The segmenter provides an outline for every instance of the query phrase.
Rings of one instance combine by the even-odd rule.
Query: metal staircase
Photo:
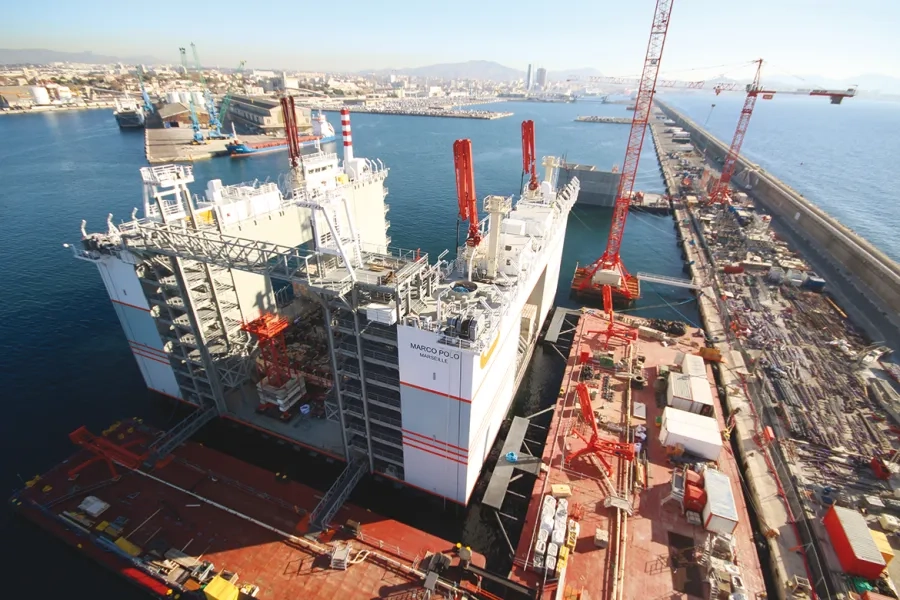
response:
[[[167,456],[176,448],[186,441],[203,426],[218,416],[218,413],[213,406],[207,406],[198,409],[177,424],[151,445],[148,458],[144,463],[145,468],[152,469],[156,463]]]
[[[310,517],[311,530],[320,531],[326,528],[334,516],[344,503],[359,481],[368,469],[368,460],[364,457],[359,455],[352,458],[336,481],[332,485],[321,500]]]

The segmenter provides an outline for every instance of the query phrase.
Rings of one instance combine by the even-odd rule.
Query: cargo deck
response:
[[[477,598],[479,577],[463,568],[460,556],[466,557],[468,550],[398,522],[348,504],[343,506],[332,521],[335,525],[316,536],[304,535],[304,516],[314,510],[322,493],[192,442],[175,449],[170,462],[149,472],[115,465],[116,478],[103,460],[95,460],[71,480],[69,470],[95,457],[84,449],[29,484],[10,501],[18,512],[103,565],[150,592],[162,596],[183,593],[212,585],[225,587],[227,598],[239,593],[222,581],[211,582],[215,574],[232,582],[250,596],[255,585],[257,598],[364,599],[379,597],[406,597],[433,588],[432,598],[446,598],[463,589]],[[153,436],[138,423],[125,423],[104,433],[107,439],[135,451]],[[439,574],[428,577],[432,555],[444,552],[451,564]],[[82,504],[89,496],[109,506],[93,516]],[[345,570],[335,566],[331,553],[339,554],[344,547],[346,555]],[[471,553],[471,565],[484,567],[484,556]],[[190,575],[207,564],[212,565],[204,578]]]
[[[683,336],[663,342],[642,337],[628,351],[624,343],[612,339],[615,361],[624,363],[617,372],[592,365],[596,379],[582,380],[581,353],[602,351],[603,339],[594,332],[605,328],[606,318],[589,311],[579,321],[542,459],[546,473],[536,480],[510,577],[514,581],[543,591],[539,597],[607,599],[709,597],[711,564],[721,571],[723,565],[706,550],[707,533],[702,526],[689,524],[677,502],[664,503],[671,492],[674,466],[659,440],[660,428],[657,424],[666,402],[658,406],[653,384],[662,368],[675,363],[680,352],[695,353],[703,338],[695,337],[696,329],[689,328]],[[586,446],[572,429],[584,427],[575,388],[580,380],[594,388],[606,375],[610,376],[606,402],[601,391],[591,404],[609,440],[625,440],[625,433],[640,424],[646,427],[646,440],[634,463],[606,456],[612,467],[612,474],[605,480],[593,454],[564,465],[564,455]],[[537,568],[535,558],[543,498],[559,483],[569,487],[569,517],[578,522],[577,540],[569,540],[571,549],[565,568],[553,574]],[[735,458],[725,442],[718,459],[718,469],[729,477],[739,520],[734,535],[734,564],[725,567],[739,570],[745,598],[758,598],[766,591]],[[611,484],[634,512],[617,527],[617,508],[605,506]],[[629,364],[650,383],[641,389],[630,389]],[[719,429],[727,430],[714,386],[712,390]],[[597,530],[608,535],[607,548],[600,548],[594,543]],[[646,324],[638,319],[625,319],[635,326]],[[707,378],[713,387],[711,371],[707,364]],[[720,591],[727,591],[728,583],[720,582]],[[625,413],[625,406],[631,406],[630,417]]]

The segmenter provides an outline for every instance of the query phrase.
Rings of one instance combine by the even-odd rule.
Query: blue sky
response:
[[[591,66],[611,75],[639,74],[655,0],[566,0],[557,2],[525,0],[362,1],[358,0],[314,4],[300,0],[248,0],[124,2],[120,0],[25,0],[5,3],[0,20],[0,46],[8,48],[43,48],[120,55],[151,55],[177,62],[177,47],[196,41],[205,64],[233,65],[245,58],[250,66],[334,70],[420,66],[434,63],[484,59],[523,69],[530,61],[554,71]],[[892,38],[900,27],[900,0],[676,0],[662,70],[673,77],[692,79],[718,74],[748,76],[749,70],[718,69],[691,71],[699,67],[740,63],[760,57],[767,59],[767,74],[815,74],[838,78],[873,72],[900,78],[897,47]]]

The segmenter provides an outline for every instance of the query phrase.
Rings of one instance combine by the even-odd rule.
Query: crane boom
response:
[[[189,107],[193,133],[193,144],[201,144],[205,143],[201,130],[192,93],[189,93]],[[181,62],[186,74],[188,73],[188,66],[186,50],[183,46],[179,50]]]
[[[536,174],[535,134],[534,127],[534,122],[531,120],[522,121],[522,127],[523,167],[523,175],[528,174],[530,177],[528,185],[528,189],[532,191],[538,189],[539,183]]]
[[[607,247],[602,257],[576,275],[578,289],[582,290],[596,285],[593,278],[599,270],[614,271],[617,275],[619,292],[630,300],[639,297],[639,290],[636,279],[627,272],[620,256],[621,245],[646,130],[648,123],[672,8],[673,0],[657,0],[648,45],[622,170],[616,196]]]
[[[459,219],[469,222],[468,234],[466,242],[467,246],[472,247],[478,246],[481,240],[481,235],[479,223],[472,156],[472,144],[468,138],[454,141],[453,149],[459,209]]]
[[[232,75],[232,78],[227,90],[226,94],[222,102],[218,116],[219,123],[224,123],[230,105],[234,90],[235,80],[237,76],[241,75],[246,61],[241,60],[237,69]]]
[[[742,145],[758,95],[762,93],[764,97],[776,93],[771,91],[762,91],[760,87],[761,70],[763,62],[760,58],[757,62],[757,68],[753,82],[748,88],[748,92],[742,109],[737,127],[722,169],[721,175],[709,197],[710,203],[726,203],[730,197],[730,181],[734,173]]]
[[[192,41],[191,46],[196,69],[203,89],[204,100],[209,119],[210,136],[219,138],[224,137],[221,131],[221,120],[218,118],[215,104],[215,100],[204,76],[196,45]]]

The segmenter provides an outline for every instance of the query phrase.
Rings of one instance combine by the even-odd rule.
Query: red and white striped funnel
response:
[[[345,164],[353,159],[353,152],[350,119],[350,111],[347,107],[341,109],[341,124],[344,150],[343,153],[343,157]]]

